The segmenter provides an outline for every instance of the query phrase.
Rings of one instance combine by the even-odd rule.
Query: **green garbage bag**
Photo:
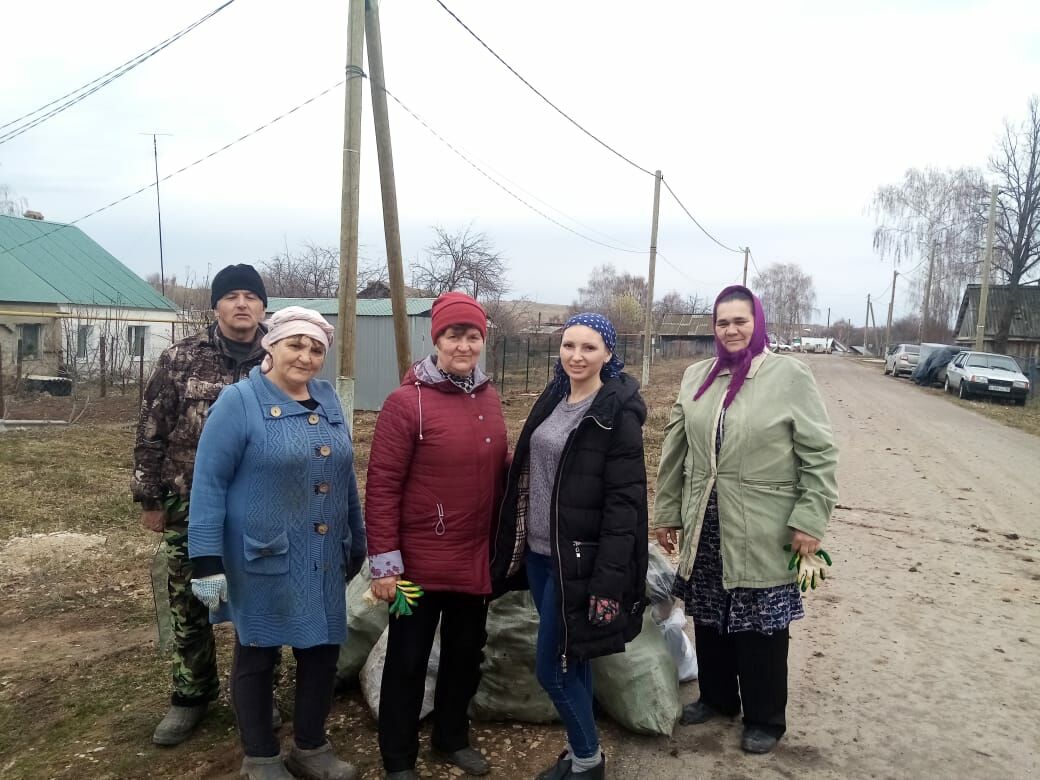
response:
[[[671,734],[681,714],[681,705],[677,667],[661,632],[652,619],[651,610],[644,613],[642,632],[626,646],[625,652],[594,659],[592,663],[594,679],[594,696],[604,711],[625,728],[636,733],[667,736]]]
[[[380,601],[373,605],[367,604],[362,597],[372,584],[369,566],[367,559],[358,574],[351,580],[346,589],[347,613],[347,638],[341,646],[337,667],[336,679],[339,684],[353,685],[357,684],[360,673],[373,648],[388,624],[389,619],[388,604]]]
[[[489,721],[512,720],[531,723],[547,723],[559,719],[555,708],[537,680],[535,669],[536,644],[539,618],[529,591],[511,592],[492,602],[488,610],[487,628],[488,640],[484,651],[485,659],[481,667],[482,677],[477,691],[470,705],[469,714],[473,719]]]

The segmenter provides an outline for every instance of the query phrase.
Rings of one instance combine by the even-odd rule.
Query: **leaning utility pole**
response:
[[[337,374],[337,389],[345,416],[352,430],[355,399],[356,293],[358,238],[362,90],[362,61],[364,45],[364,0],[350,0],[348,15],[348,40],[345,94],[345,116],[342,175],[338,325],[340,338]]]
[[[891,291],[890,302],[888,308],[884,347],[884,352],[882,356],[887,356],[888,350],[890,345],[891,329],[893,317],[894,302],[896,282],[898,275],[898,271],[893,269],[893,277],[891,285]]]
[[[744,250],[743,276],[742,285],[746,287],[747,285],[748,264],[749,258],[749,247],[745,247]]]
[[[986,251],[983,262],[981,285],[975,340],[975,351],[984,351],[986,317],[987,313],[989,288],[989,280],[991,269],[995,221],[995,211],[997,196],[997,185],[991,185],[991,199],[988,222]]]
[[[368,45],[369,75],[380,179],[383,219],[395,335],[395,339],[399,376],[403,379],[411,364],[411,347],[404,289],[403,263],[390,131],[386,97],[378,6],[377,0],[365,0],[365,22]]]
[[[652,315],[658,231],[660,194],[662,175],[660,170],[655,170],[654,194],[650,251],[648,279],[646,294],[643,359],[641,383],[644,390],[649,387],[651,357],[653,345],[653,319]]]

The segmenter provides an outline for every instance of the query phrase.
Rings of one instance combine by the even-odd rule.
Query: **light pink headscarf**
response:
[[[273,314],[266,323],[268,330],[261,340],[261,345],[268,353],[261,365],[261,371],[266,374],[273,367],[270,355],[272,346],[279,341],[289,337],[302,335],[307,336],[321,343],[328,349],[333,341],[334,329],[317,311],[297,306],[290,306]]]

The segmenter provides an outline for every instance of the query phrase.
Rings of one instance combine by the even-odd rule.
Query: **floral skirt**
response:
[[[786,629],[792,621],[804,617],[804,610],[798,586],[794,583],[764,588],[737,588],[727,591],[723,586],[723,571],[720,530],[716,490],[713,488],[708,500],[698,544],[693,571],[688,581],[676,576],[673,594],[684,601],[686,614],[692,617],[694,624],[716,628],[721,633],[733,633],[747,631],[769,634]]]

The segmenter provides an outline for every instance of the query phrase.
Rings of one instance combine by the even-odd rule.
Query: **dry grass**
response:
[[[234,777],[241,755],[228,706],[217,706],[194,738],[178,748],[159,750],[150,744],[150,732],[166,707],[168,671],[155,649],[153,600],[148,573],[156,538],[138,527],[138,513],[129,496],[136,398],[118,396],[93,404],[79,424],[63,428],[4,433],[0,438],[0,592],[5,593],[0,612],[0,630],[8,640],[0,655],[0,774],[12,778],[62,777],[142,778]],[[474,724],[475,743],[493,756],[497,774],[504,777],[529,776],[552,762],[562,737],[559,726],[535,727],[524,724]],[[363,777],[381,777],[374,722],[356,691],[338,695],[328,726],[333,741],[359,762]],[[26,571],[3,566],[2,544],[16,537],[58,531],[104,535],[105,543],[74,560],[60,561],[42,553]],[[670,361],[654,367],[652,386],[644,393],[649,410],[645,434],[648,474],[652,486],[660,454],[662,432],[687,361]],[[68,399],[20,399],[11,416],[36,419],[64,419],[72,406]],[[503,400],[510,441],[514,443],[536,395],[507,387]],[[354,435],[357,473],[362,490],[376,414],[363,412],[356,416]],[[227,669],[229,632],[219,631],[220,669]],[[436,779],[453,775],[421,757],[420,768]],[[291,711],[291,686],[285,685],[278,694],[284,711]],[[605,724],[604,741],[608,748],[621,734],[614,725]]]

